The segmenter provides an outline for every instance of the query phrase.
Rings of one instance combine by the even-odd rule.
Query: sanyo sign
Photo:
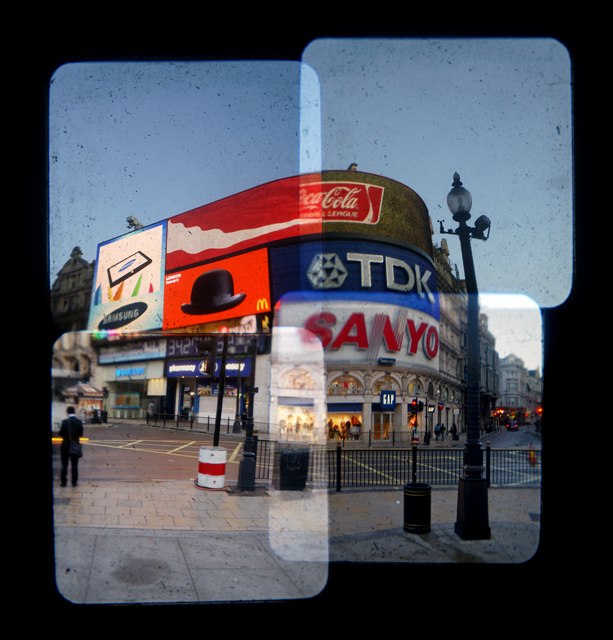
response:
[[[438,370],[439,340],[439,323],[434,317],[414,309],[392,305],[363,303],[357,307],[342,301],[328,301],[320,307],[313,301],[286,300],[281,303],[278,316],[278,324],[288,326],[302,326],[319,337],[324,348],[325,363],[376,364],[380,357],[393,357],[398,366],[415,366]]]

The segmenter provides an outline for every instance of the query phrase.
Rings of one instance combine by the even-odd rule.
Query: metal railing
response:
[[[439,486],[456,485],[463,472],[464,450],[460,448],[434,449],[423,447],[414,447],[387,449],[342,449],[338,446],[334,449],[305,445],[295,447],[309,450],[309,466],[307,482],[314,486],[340,489],[344,487],[379,487],[403,485],[408,482],[417,481]],[[537,484],[541,482],[542,468],[541,450],[531,449],[491,449],[488,445],[484,450],[484,460],[485,476],[490,486]],[[274,442],[258,438],[256,461],[256,479],[271,480],[276,463]]]
[[[183,428],[187,428],[201,432],[211,433],[215,431],[216,416],[199,416],[179,414],[169,414],[160,412],[146,413],[146,423],[156,426]],[[244,434],[245,430],[245,426],[244,421],[228,416],[223,416],[220,422],[220,431],[226,435],[235,434]],[[268,433],[269,429],[268,423],[262,423],[254,422],[254,427],[261,433]]]

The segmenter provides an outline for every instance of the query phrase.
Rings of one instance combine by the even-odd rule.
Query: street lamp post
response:
[[[459,225],[455,231],[449,230],[445,231],[440,220],[440,233],[458,235],[460,239],[468,299],[467,342],[467,400],[466,404],[467,436],[464,458],[463,475],[460,479],[458,489],[457,518],[455,526],[455,533],[465,540],[490,539],[488,511],[487,481],[484,476],[483,453],[480,438],[480,417],[479,324],[478,290],[470,241],[471,237],[484,240],[489,237],[490,221],[486,216],[479,217],[475,222],[475,227],[468,227],[472,202],[471,194],[462,187],[459,174],[455,172],[453,186],[447,197],[447,203],[454,219]]]
[[[248,393],[249,396],[245,439],[243,453],[243,457],[239,464],[239,469],[237,486],[240,491],[255,491],[256,455],[256,445],[254,437],[254,408],[255,394],[257,390],[255,386],[255,372],[258,340],[256,335],[252,340],[251,349],[251,364],[250,379]]]

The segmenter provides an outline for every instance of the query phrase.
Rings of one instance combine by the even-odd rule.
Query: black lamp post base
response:
[[[455,533],[464,540],[481,540],[490,539],[491,535],[489,524],[488,507],[487,480],[480,478],[460,478],[458,490],[457,515],[455,526]]]
[[[239,469],[237,487],[238,485],[239,490],[246,491],[255,491],[255,475],[256,467],[255,460],[250,457],[246,457],[239,463]]]

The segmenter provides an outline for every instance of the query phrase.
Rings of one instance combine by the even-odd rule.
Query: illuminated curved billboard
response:
[[[189,211],[99,245],[89,324],[89,330],[129,332],[180,329],[270,313],[285,294],[298,291],[319,293],[327,299],[344,300],[350,305],[363,300],[407,307],[428,314],[438,321],[438,302],[429,217],[423,200],[409,187],[380,176],[352,171],[327,171],[273,181]]]

